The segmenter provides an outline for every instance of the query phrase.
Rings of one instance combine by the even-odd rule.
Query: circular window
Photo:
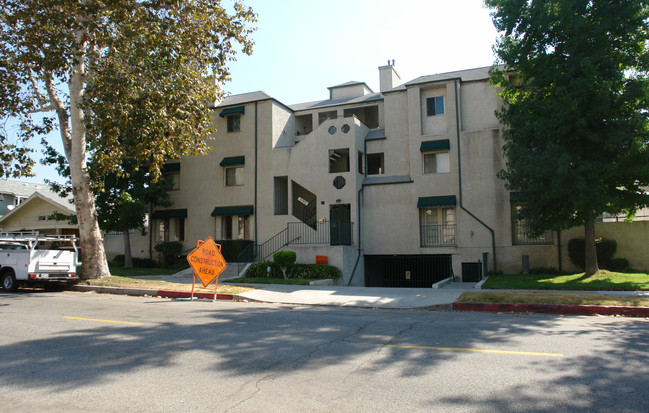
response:
[[[338,176],[334,179],[333,184],[333,186],[337,189],[341,189],[346,185],[346,181],[344,177],[340,176]]]
[[[335,126],[331,126],[328,130],[328,132],[332,135],[336,133],[337,132],[337,128]]]
[[[351,129],[349,125],[347,124],[346,124],[341,127],[341,131],[344,133],[348,133],[350,130]]]

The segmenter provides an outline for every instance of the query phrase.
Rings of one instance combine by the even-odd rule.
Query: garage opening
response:
[[[452,276],[451,255],[443,255],[365,255],[365,286],[370,287],[392,287],[415,288],[431,288],[432,284]]]

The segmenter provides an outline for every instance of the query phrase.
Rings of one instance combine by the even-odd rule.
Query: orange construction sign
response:
[[[211,236],[204,241],[197,241],[197,248],[190,253],[187,257],[188,262],[193,269],[195,274],[200,280],[205,288],[222,273],[226,269],[227,265],[221,253],[221,246],[215,243]]]

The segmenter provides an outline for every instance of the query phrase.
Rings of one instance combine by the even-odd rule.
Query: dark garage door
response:
[[[435,283],[451,276],[451,255],[365,255],[365,285],[368,287],[393,287],[416,288],[430,288]]]

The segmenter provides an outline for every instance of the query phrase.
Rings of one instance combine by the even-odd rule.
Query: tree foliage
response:
[[[212,131],[209,104],[222,96],[221,83],[229,79],[228,62],[234,59],[236,46],[249,55],[252,45],[250,24],[256,20],[256,14],[237,0],[224,5],[218,0],[60,0],[0,0],[0,116],[17,124],[17,133],[11,138],[4,128],[0,135],[0,173],[13,176],[29,173],[31,165],[27,143],[32,136],[46,134],[58,125],[69,170],[84,255],[82,277],[99,277],[108,274],[94,203],[92,178],[88,172],[87,160],[92,156],[94,168],[104,173],[124,174],[124,162],[133,162],[133,171],[145,167],[157,178],[165,159],[206,152],[206,140]],[[36,113],[50,114],[37,122],[32,115]]]
[[[503,127],[506,167],[500,174],[509,190],[521,193],[525,203],[518,215],[529,223],[533,233],[538,234],[548,229],[560,230],[583,224],[592,233],[594,219],[604,213],[632,212],[649,203],[649,198],[644,189],[649,183],[649,123],[648,119],[649,95],[648,2],[635,0],[486,0],[496,27],[502,34],[494,47],[499,63],[492,72],[492,83],[500,87],[505,106],[497,113]],[[586,234],[586,242],[587,272],[597,271],[593,234]]]

